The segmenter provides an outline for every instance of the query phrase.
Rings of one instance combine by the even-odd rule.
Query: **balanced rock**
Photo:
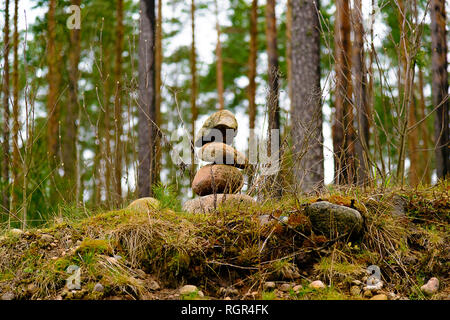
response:
[[[192,183],[192,190],[198,195],[202,196],[216,193],[236,193],[240,191],[243,185],[243,175],[240,170],[232,166],[224,165],[206,165],[197,172]]]
[[[245,168],[248,163],[248,161],[244,154],[238,151],[233,147],[221,142],[213,142],[203,145],[198,154],[200,159],[204,161],[216,164],[224,164],[234,166],[238,168]]]
[[[220,207],[226,205],[235,206],[240,208],[244,207],[248,207],[254,204],[256,202],[250,196],[242,194],[213,194],[190,200],[184,203],[183,209],[184,211],[194,213],[210,213],[216,210]]]
[[[227,110],[222,110],[213,114],[208,118],[206,120],[201,128],[197,134],[195,141],[195,146],[200,147],[209,142],[221,142],[230,143],[236,134],[238,126],[235,116],[231,112]]]
[[[127,209],[138,211],[146,212],[150,212],[151,211],[159,208],[160,204],[160,203],[157,199],[150,197],[145,197],[133,201],[132,203],[128,205]]]
[[[351,208],[330,203],[326,201],[321,201],[312,204],[306,209],[312,224],[314,230],[332,239],[336,238],[338,236],[346,234],[360,234],[363,227],[363,220],[361,214],[356,210]]]

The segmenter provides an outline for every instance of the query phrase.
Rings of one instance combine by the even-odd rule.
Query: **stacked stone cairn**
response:
[[[186,202],[183,207],[184,211],[195,213],[207,213],[215,211],[223,204],[231,204],[239,206],[246,206],[255,202],[252,198],[243,194],[239,194],[244,184],[244,179],[243,174],[240,169],[244,169],[248,166],[248,161],[244,154],[238,151],[231,145],[237,132],[238,126],[235,116],[229,110],[221,110],[210,116],[204,123],[197,135],[194,142],[194,146],[199,148],[198,157],[209,164],[200,168],[193,179],[192,186],[193,192],[201,197]]]

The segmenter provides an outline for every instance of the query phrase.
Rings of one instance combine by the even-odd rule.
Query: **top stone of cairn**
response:
[[[234,115],[230,111],[226,110],[223,110],[216,112],[206,119],[206,120],[201,128],[198,132],[195,141],[195,147],[201,147],[205,144],[211,142],[221,142],[230,144],[235,136],[238,128],[238,124]]]

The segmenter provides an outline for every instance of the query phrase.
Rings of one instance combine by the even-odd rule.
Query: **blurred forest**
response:
[[[173,133],[195,135],[205,117],[220,109],[232,110],[248,129],[240,128],[238,137],[253,128],[265,140],[268,128],[280,129],[283,152],[282,170],[278,178],[281,193],[313,192],[324,186],[324,154],[333,153],[334,184],[359,186],[365,188],[394,185],[415,187],[435,183],[449,175],[448,39],[445,0],[324,0],[320,1],[196,0],[185,1],[173,0],[32,0],[30,10],[45,10],[30,25],[19,25],[19,0],[4,0],[1,5],[1,60],[0,169],[0,223],[4,226],[37,226],[67,211],[83,216],[92,211],[122,207],[137,197],[169,195],[183,201],[192,196],[190,185],[196,164],[174,162],[170,153],[174,148]],[[215,31],[215,48],[211,61],[201,61],[205,49],[197,31],[207,28]],[[198,16],[207,17],[210,25],[198,24]],[[76,27],[77,6],[81,17],[80,29]],[[179,39],[187,36],[190,44],[179,45]],[[150,70],[150,79],[142,79],[144,70]],[[253,179],[248,179],[245,190],[249,190]],[[148,91],[142,86],[149,83]]]

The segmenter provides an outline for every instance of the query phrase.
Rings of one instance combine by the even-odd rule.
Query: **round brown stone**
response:
[[[207,165],[201,168],[196,174],[192,183],[192,188],[195,193],[201,196],[217,193],[227,193],[232,194],[240,191],[243,185],[243,175],[240,170],[232,166],[218,164],[216,165]]]
[[[206,144],[199,150],[198,154],[200,159],[204,161],[216,164],[224,164],[233,166],[244,169],[248,163],[248,161],[244,154],[238,151],[233,147],[228,145],[221,142],[212,142]]]
[[[229,205],[238,207],[241,209],[244,207],[248,207],[256,203],[250,196],[243,194],[218,194],[214,195],[212,194],[205,196],[201,197],[186,201],[186,202],[183,206],[183,210],[187,212],[194,213],[209,213],[213,212],[221,207]]]

